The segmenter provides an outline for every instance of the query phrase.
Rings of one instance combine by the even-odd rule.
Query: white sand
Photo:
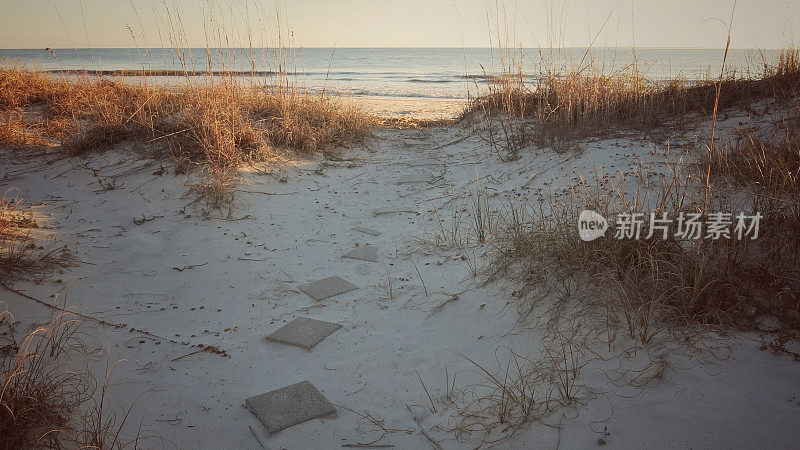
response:
[[[521,161],[501,163],[477,134],[450,146],[436,147],[466,137],[471,130],[455,127],[418,130],[381,130],[367,148],[344,151],[345,162],[332,162],[323,176],[314,173],[321,160],[300,161],[267,175],[247,174],[235,220],[206,219],[186,205],[184,177],[152,175],[158,166],[115,153],[47,164],[31,159],[26,166],[3,164],[2,174],[27,168],[17,179],[4,179],[3,190],[13,185],[31,202],[43,202],[55,239],[70,243],[85,263],[42,284],[16,283],[26,294],[45,300],[60,292],[78,311],[128,326],[120,331],[89,323],[83,329],[87,346],[107,349],[106,357],[85,360],[101,378],[107,362],[125,359],[115,369],[107,402],[117,409],[136,401],[130,423],[167,440],[163,447],[198,448],[261,448],[248,429],[252,427],[267,448],[332,448],[378,440],[384,432],[362,416],[379,418],[389,431],[377,444],[409,448],[433,448],[420,429],[446,448],[475,447],[479,442],[460,443],[441,429],[453,425],[452,412],[440,405],[432,415],[415,369],[433,396],[445,394],[445,368],[461,387],[482,380],[478,371],[457,352],[496,370],[496,348],[507,345],[523,354],[536,354],[541,347],[538,333],[518,329],[511,284],[502,281],[479,288],[462,256],[484,263],[488,247],[446,250],[419,243],[436,233],[434,210],[444,219],[468,204],[477,176],[492,195],[492,208],[500,209],[508,197],[536,204],[539,191],[567,189],[576,174],[638,170],[639,158],[651,159],[652,143],[619,138],[580,142],[585,151],[580,157],[543,150],[524,153]],[[562,431],[536,422],[499,446],[505,448],[595,447],[606,426],[609,446],[623,448],[791,447],[800,442],[800,364],[758,349],[757,336],[741,334],[716,345],[731,347],[724,360],[662,351],[663,341],[637,350],[623,361],[620,355],[634,344],[594,349],[610,361],[587,366],[580,381],[598,392],[586,405],[563,409],[545,421],[549,424],[563,423]],[[256,418],[242,406],[245,398],[308,379],[338,408],[338,418],[307,422],[268,437]],[[313,351],[267,342],[265,337],[297,316],[339,323],[344,327],[317,345]],[[639,392],[628,387],[616,388],[609,380],[617,366],[641,368],[663,355],[670,364],[665,380]],[[334,275],[341,276],[361,289],[317,303],[297,289],[300,284]],[[24,325],[47,318],[49,310],[5,291],[0,296]],[[433,185],[397,185],[396,179],[405,175],[440,175],[440,167],[410,167],[405,161],[432,158],[446,163],[443,181]],[[230,358],[204,352],[172,361],[197,349],[190,346],[161,342],[128,331],[132,327],[181,341],[220,347]],[[340,258],[358,243],[379,246],[379,264]],[[412,205],[420,212],[373,216],[372,209],[389,205]],[[117,189],[104,192],[88,168],[98,170],[102,179],[118,174]],[[376,238],[351,229],[358,225],[382,232]],[[449,295],[458,293],[458,299],[431,314]],[[153,219],[136,226],[132,221],[143,216]],[[145,447],[161,447],[163,443],[149,440]],[[743,118],[733,117],[721,133]]]
[[[380,117],[401,118],[405,117],[421,120],[430,120],[451,119],[463,112],[467,104],[467,100],[427,98],[392,97],[373,97],[348,97],[347,100],[359,104],[368,112]]]

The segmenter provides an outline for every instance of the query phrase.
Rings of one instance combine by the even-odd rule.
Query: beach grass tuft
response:
[[[99,387],[97,379],[87,367],[76,366],[73,359],[77,353],[88,352],[86,345],[80,338],[81,320],[69,312],[60,311],[29,333],[19,333],[15,319],[7,309],[0,309],[0,430],[0,448],[116,448],[135,447],[145,440],[141,435],[141,429],[131,440],[124,440],[130,408],[121,415],[104,405],[113,368],[107,369],[105,377]]]
[[[40,226],[34,210],[24,204],[20,199],[12,197],[7,193],[0,198],[0,276],[5,282],[9,282],[20,279],[39,278],[59,268],[67,267],[73,264],[74,256],[66,247],[48,248],[41,244],[36,233]]]

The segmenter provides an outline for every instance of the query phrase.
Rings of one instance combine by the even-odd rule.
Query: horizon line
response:
[[[681,46],[574,46],[548,47],[535,47],[524,47],[502,48],[496,50],[524,50],[537,49],[558,50],[579,49],[618,50],[622,49],[635,50],[716,50],[724,51],[726,47],[703,47]],[[444,46],[348,46],[294,46],[292,47],[252,47],[254,49],[274,49],[278,48],[291,49],[325,49],[329,50],[348,49],[456,49],[460,50],[479,49],[489,49],[493,50],[497,48],[488,46],[468,47]],[[11,50],[35,50],[46,51],[51,50],[55,51],[96,50],[175,50],[175,47],[130,47],[21,47],[0,48],[0,51]],[[732,47],[728,50],[750,50],[769,51],[782,50],[782,48],[736,47]],[[180,47],[180,49],[210,49],[214,50],[225,49],[250,49],[251,47],[205,47]]]

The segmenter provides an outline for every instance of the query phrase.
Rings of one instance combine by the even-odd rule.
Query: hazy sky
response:
[[[597,46],[692,47],[720,48],[725,46],[726,28],[733,0],[575,0],[571,1],[537,0],[520,1],[470,0],[279,0],[280,20],[295,47],[489,47],[489,28],[495,40],[499,29],[508,46],[585,46],[594,41]],[[175,40],[194,47],[215,46],[248,46],[251,35],[255,47],[275,44],[276,1],[144,0],[0,0],[0,48],[145,47],[174,46]],[[733,23],[732,48],[780,48],[800,37],[800,2],[796,0],[738,0]]]

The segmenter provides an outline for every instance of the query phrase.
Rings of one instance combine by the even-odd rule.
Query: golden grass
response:
[[[203,82],[174,88],[148,85],[145,77],[138,86],[101,78],[78,78],[66,80],[22,68],[0,68],[0,145],[13,149],[43,148],[50,142],[69,155],[76,156],[113,149],[126,142],[140,143],[152,149],[153,157],[169,156],[179,167],[202,166],[207,186],[195,190],[202,193],[214,193],[208,202],[214,207],[230,205],[233,196],[219,190],[231,186],[229,182],[242,164],[273,159],[289,151],[307,154],[330,151],[339,147],[360,143],[368,136],[374,120],[357,107],[334,98],[303,94],[293,88],[275,90],[239,84],[232,76],[210,78]]]
[[[36,125],[29,122],[25,119],[19,111],[11,111],[0,115],[0,142],[4,143],[13,149],[27,149],[44,145],[48,142],[42,137],[38,131]]]
[[[357,142],[366,136],[372,119],[356,107],[331,98],[291,92],[274,93],[267,89],[240,85],[230,78],[222,77],[211,83],[171,88],[162,86],[134,85],[103,79],[79,78],[73,81],[58,80],[28,69],[4,68],[0,70],[0,110],[8,114],[26,107],[38,107],[43,113],[42,121],[68,120],[72,127],[67,147],[73,154],[105,148],[119,142],[139,138],[162,140],[178,134],[181,141],[188,141],[193,156],[201,157],[213,164],[229,165],[252,157],[254,149],[266,152],[287,149],[308,153],[323,151]],[[19,125],[8,124],[6,128],[19,128]],[[8,143],[11,139],[3,139],[0,143]]]
[[[649,130],[665,120],[685,121],[690,113],[708,114],[713,111],[717,95],[717,82],[710,80],[695,82],[678,79],[662,82],[650,82],[641,74],[636,63],[623,69],[607,74],[592,65],[577,71],[565,73],[544,72],[533,85],[524,81],[521,69],[514,71],[507,69],[499,79],[489,84],[489,95],[477,98],[462,115],[463,119],[478,112],[498,120],[503,132],[505,146],[514,151],[531,141],[539,145],[552,145],[570,138],[591,134],[603,134],[622,126],[642,130]],[[761,79],[741,79],[731,75],[722,81],[722,94],[719,98],[719,107],[724,108],[770,97],[780,99],[791,98],[800,91],[800,68],[797,63],[800,50],[791,47],[784,50],[772,65],[765,64]]]
[[[222,78],[213,83],[171,88],[161,86],[133,85],[102,79],[79,78],[73,81],[57,80],[37,72],[24,69],[0,69],[0,110],[7,119],[0,134],[0,143],[12,146],[34,142],[38,139],[63,137],[61,148],[74,156],[109,149],[124,141],[141,141],[167,149],[177,158],[183,158],[217,167],[236,168],[242,163],[268,157],[285,150],[293,150],[303,153],[320,152],[361,141],[367,136],[372,120],[357,108],[329,98],[302,95],[298,93],[273,93],[265,89],[238,85],[232,79]],[[39,110],[40,125],[34,130],[21,120],[20,111],[30,112]],[[55,132],[48,126],[54,122]]]

